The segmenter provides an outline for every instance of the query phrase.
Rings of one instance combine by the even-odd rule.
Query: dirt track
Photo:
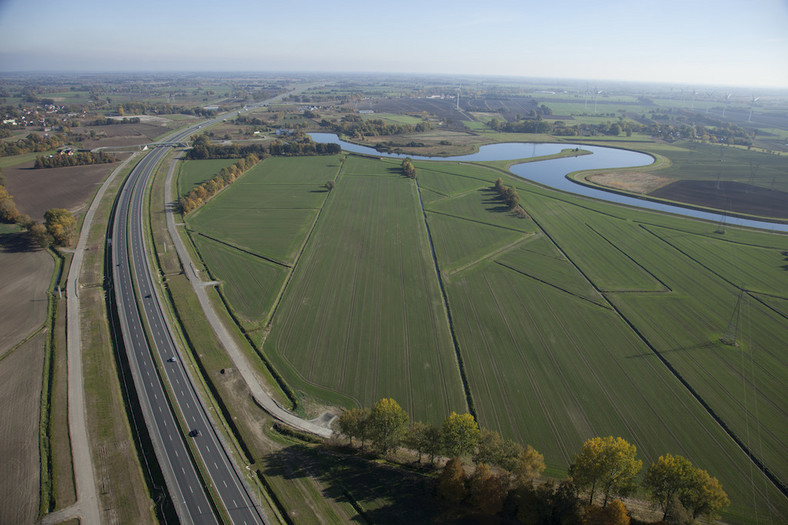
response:
[[[649,193],[650,196],[719,209],[729,212],[740,213],[758,216],[788,219],[788,193],[736,182],[692,181],[677,181]]]

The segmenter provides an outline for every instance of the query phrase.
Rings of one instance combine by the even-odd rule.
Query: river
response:
[[[566,177],[572,171],[647,166],[655,160],[649,155],[633,151],[606,147],[564,143],[501,143],[481,146],[478,152],[462,156],[435,157],[377,152],[374,148],[359,145],[340,140],[336,134],[324,133],[309,133],[313,140],[320,143],[337,143],[346,151],[390,158],[411,158],[415,160],[448,161],[490,161],[524,159],[554,154],[569,148],[580,148],[593,154],[546,160],[513,165],[510,170],[515,176],[556,189],[601,200],[717,222],[723,221],[723,215],[631,197],[582,185]],[[783,224],[726,216],[724,220],[726,225],[735,225],[784,232],[788,232],[788,224]]]

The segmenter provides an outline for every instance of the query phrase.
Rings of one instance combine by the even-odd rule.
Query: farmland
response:
[[[466,388],[481,424],[543,451],[551,474],[562,474],[584,440],[595,435],[620,435],[635,443],[645,463],[666,452],[683,454],[719,478],[733,499],[730,518],[748,522],[754,515],[787,516],[786,500],[733,442],[733,435],[781,480],[788,478],[781,456],[786,447],[783,422],[786,408],[780,393],[785,381],[785,359],[777,350],[788,337],[785,236],[731,229],[724,235],[714,234],[714,225],[594,202],[561,194],[504,176],[506,184],[515,184],[530,218],[514,218],[490,188],[502,173],[484,166],[417,161],[418,183],[401,176],[398,161],[350,157],[268,159],[188,220],[212,275],[219,275],[230,307],[267,320],[276,299],[256,298],[258,306],[244,306],[251,296],[284,287],[262,350],[299,396],[347,406],[366,406],[383,395],[397,398],[414,419],[438,421],[450,410],[464,411]],[[721,344],[740,294],[737,346]],[[265,226],[287,224],[282,212],[302,213],[289,230]],[[228,249],[267,258],[254,264]],[[337,185],[329,194],[319,186],[332,177]],[[465,386],[457,368],[463,360]],[[453,345],[447,312],[457,341]],[[268,267],[278,263],[279,275]]]
[[[34,170],[30,162],[3,169],[8,191],[13,195],[21,212],[30,215],[34,220],[42,221],[46,210],[52,208],[65,208],[76,214],[81,211],[109,173],[117,167],[117,163],[86,166],[81,166]]]
[[[445,310],[442,301],[415,185],[399,173],[398,163],[350,157],[346,161],[322,212],[321,217],[283,298],[264,348],[267,354],[303,389],[314,387],[342,393],[362,406],[387,394],[402,399],[415,418],[435,420],[452,410],[465,410],[464,398]]]
[[[3,458],[4,473],[0,482],[0,523],[33,523],[38,516],[39,484],[39,449],[38,444],[39,402],[41,394],[43,361],[44,335],[39,334],[0,359],[0,399],[4,400],[0,413],[0,419],[5,423],[0,426],[0,454]]]

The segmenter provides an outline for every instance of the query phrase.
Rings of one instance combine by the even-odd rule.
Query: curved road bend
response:
[[[180,520],[185,523],[215,523],[219,520],[214,513],[200,477],[193,463],[185,439],[191,439],[214,488],[233,523],[267,523],[266,518],[253,499],[241,473],[235,467],[227,453],[180,359],[167,360],[178,355],[158,297],[147,259],[143,220],[144,189],[157,164],[169,149],[157,147],[134,168],[121,192],[112,233],[112,254],[115,294],[125,346],[144,416],[159,463]],[[169,404],[159,373],[163,374],[169,382],[173,396],[173,408],[178,410],[187,426],[187,431],[200,430],[200,436],[185,436]],[[153,348],[149,348],[142,321],[143,313],[149,327]],[[193,127],[176,134],[171,140],[180,141],[198,128]],[[162,368],[159,372],[151,351],[157,351]],[[141,313],[134,295],[136,289],[139,294],[139,301],[143,308]]]
[[[264,388],[253,370],[254,368],[242,351],[231,334],[221,320],[207,294],[206,285],[195,271],[195,266],[183,241],[176,228],[173,209],[169,206],[166,214],[168,230],[181,263],[184,273],[190,282],[204,314],[212,329],[243,379],[249,389],[254,400],[266,411],[276,419],[285,423],[297,429],[327,438],[334,434],[328,426],[329,420],[322,424],[302,419],[281,407]],[[172,179],[175,165],[174,161],[169,170],[165,186],[165,202],[173,202],[172,189]]]

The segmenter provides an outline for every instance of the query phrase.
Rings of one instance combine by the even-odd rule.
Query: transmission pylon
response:
[[[738,295],[731,318],[725,333],[720,340],[724,344],[731,346],[737,346],[738,327],[739,323],[741,304],[743,299],[744,289],[741,288]]]

